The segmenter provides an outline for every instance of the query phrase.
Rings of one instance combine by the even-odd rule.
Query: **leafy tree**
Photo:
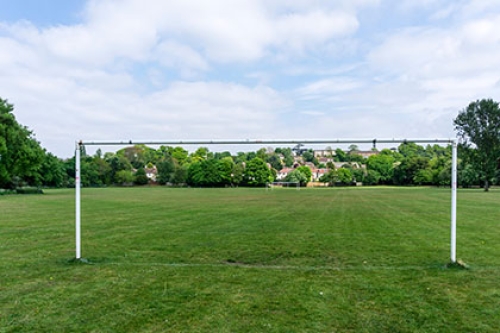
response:
[[[331,185],[335,184],[338,180],[337,171],[333,168],[331,168],[330,171],[320,177],[319,181],[324,183],[328,183]]]
[[[230,185],[232,182],[232,175],[234,164],[233,159],[229,156],[227,156],[217,161],[218,165],[217,166],[221,179],[221,185]]]
[[[215,159],[219,160],[230,157],[232,161],[231,153],[229,151],[225,151],[223,152],[215,152],[214,155],[214,159]]]
[[[425,156],[425,149],[421,146],[413,142],[405,142],[400,144],[398,148],[398,152],[401,154],[401,158],[409,158],[419,156]]]
[[[92,180],[90,185],[96,185],[100,186],[105,185],[112,185],[111,167],[107,160],[101,157],[101,154],[97,153],[92,157],[82,157],[82,173],[84,168],[87,170],[91,170],[92,175],[91,176]],[[84,177],[82,174],[82,181]]]
[[[187,182],[189,185],[196,186],[200,186],[204,184],[205,182],[204,174],[201,161],[197,161],[190,164],[187,171]]]
[[[330,161],[326,163],[326,167],[331,170],[335,170],[336,168],[334,163]]]
[[[353,177],[353,181],[360,182],[364,182],[365,174],[366,174],[366,170],[362,168],[358,168],[356,169],[352,169],[351,172]]]
[[[404,158],[402,162],[394,168],[394,183],[401,185],[408,185],[417,184],[422,181],[426,179],[427,175],[423,176],[422,174],[417,176],[417,173],[421,170],[428,169],[429,162],[429,158],[425,157],[418,156],[412,155],[412,157]],[[432,180],[432,173],[431,178]]]
[[[298,168],[296,169],[295,169],[289,173],[287,175],[284,180],[287,182],[291,182],[300,183],[301,185],[302,186],[308,183],[308,177],[302,172]]]
[[[231,178],[231,183],[236,186],[243,182],[244,176],[244,168],[243,164],[239,163],[240,164],[234,164],[232,169]]]
[[[431,169],[427,168],[425,169],[421,169],[417,171],[413,177],[413,183],[419,185],[428,185],[432,183],[433,179],[433,174]]]
[[[170,178],[171,183],[178,185],[178,184],[182,184],[186,183],[187,177],[187,169],[188,171],[187,165],[183,165],[175,164],[175,167],[174,172],[171,176],[171,180]]]
[[[256,157],[258,157],[263,160],[265,161],[267,158],[268,157],[267,150],[266,148],[260,148],[256,153]]]
[[[257,156],[256,152],[250,152],[246,153],[246,160],[249,161],[250,161],[257,157]]]
[[[246,156],[247,155],[243,152],[238,152],[234,158],[235,163],[240,163],[245,162],[247,161]]]
[[[163,185],[171,181],[172,174],[174,173],[176,168],[175,164],[175,160],[169,155],[168,155],[158,162],[157,167],[157,180],[159,184]]]
[[[280,170],[284,167],[283,166],[280,156],[274,153],[270,155],[269,155],[266,161],[270,164],[272,168],[279,171]]]
[[[459,169],[458,172],[458,177],[457,177],[460,185],[465,188],[468,188],[474,185],[476,185],[480,183],[480,176],[479,174],[474,167],[470,164],[466,164],[464,167]]]
[[[348,148],[349,153],[355,152],[359,151],[359,147],[355,144],[351,144]]]
[[[481,180],[484,182],[484,190],[488,192],[490,183],[496,175],[500,153],[500,111],[499,104],[491,99],[484,99],[470,103],[466,108],[459,112],[458,116],[454,121],[455,128],[459,137],[463,139],[466,145],[471,143],[475,145],[477,149],[477,158],[472,162],[479,172]]]
[[[307,166],[300,166],[295,170],[301,171],[299,172],[303,173],[306,178],[306,179],[305,183],[310,182],[312,178],[312,173],[311,169]]]
[[[182,148],[183,147],[179,147],[171,148],[170,146],[169,152],[173,159],[174,158],[178,163],[178,164],[182,166],[183,165],[186,163],[187,163],[189,155],[188,151]]]
[[[315,156],[314,155],[314,151],[313,153],[312,149],[311,149],[304,151],[302,154],[302,156],[305,162],[313,162]]]
[[[223,184],[223,180],[222,175],[219,169],[219,165],[218,160],[212,159],[208,159],[201,162],[201,164],[203,175],[203,181],[201,185],[206,186],[220,186]]]
[[[245,171],[245,181],[247,185],[254,186],[262,186],[271,181],[273,181],[272,175],[266,163],[262,159],[255,157],[246,164]]]
[[[82,156],[81,161],[81,185],[85,187],[92,186],[102,186],[103,184],[100,178],[98,167],[94,162],[93,164],[93,158],[90,156]]]
[[[134,183],[137,185],[144,185],[148,184],[149,180],[149,179],[147,176],[144,168],[140,168],[136,171],[135,176]]]
[[[63,162],[57,157],[50,153],[46,153],[43,161],[41,167],[40,172],[42,176],[42,185],[49,187],[62,187],[64,182],[65,170]]]
[[[132,184],[134,180],[134,176],[131,170],[121,170],[117,172],[115,176],[115,182],[119,185],[123,185]]]
[[[451,183],[451,163],[448,163],[444,168],[440,170],[435,181],[436,184],[440,186],[449,186]]]
[[[353,178],[352,174],[350,170],[346,168],[339,168],[337,171],[336,169],[337,173],[338,181],[343,184],[349,184],[352,182]]]
[[[347,154],[342,150],[343,149],[338,148],[335,150],[335,154],[334,159],[336,162],[347,162],[348,160]]]
[[[394,173],[394,167],[395,159],[391,150],[385,149],[380,152],[380,154],[372,155],[366,160],[367,169],[372,170],[377,172],[378,180],[382,183],[387,184],[391,183]]]
[[[124,157],[130,162],[133,167],[137,169],[142,168],[148,163],[154,161],[156,153],[153,149],[148,147],[144,145],[136,145],[124,148],[116,152],[116,155],[120,157]]]
[[[351,163],[356,162],[362,164],[366,163],[365,162],[365,158],[359,154],[358,155],[357,151],[351,151],[353,152],[349,152],[349,153],[347,156],[348,161]]]
[[[293,152],[291,148],[287,147],[288,148],[276,148],[275,151],[276,154],[281,154],[283,157],[283,161],[286,167],[290,167],[293,165],[294,161]]]
[[[190,155],[190,158],[192,162],[196,162],[200,161],[205,160],[208,158],[209,154],[209,149],[205,147],[199,147],[195,152]]]
[[[37,141],[32,136],[32,132],[26,127],[19,124],[16,120],[13,114],[14,107],[5,100],[0,98],[0,188],[11,188],[23,183],[30,185],[40,185],[42,181],[40,173],[41,167],[44,160],[44,152]]]
[[[214,159],[212,158],[192,163],[187,170],[187,180],[188,184],[196,186],[223,186],[231,184],[233,168],[234,163],[230,157],[226,157],[221,160]]]
[[[378,185],[381,178],[380,174],[375,170],[373,170],[369,169],[368,171],[367,169],[367,173],[363,179],[363,184],[366,185]]]

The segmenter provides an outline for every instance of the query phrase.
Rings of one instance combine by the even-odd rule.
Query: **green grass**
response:
[[[82,254],[91,264],[74,263],[74,192],[70,190],[48,190],[40,196],[0,196],[0,332],[500,332],[500,273],[500,191],[460,190],[458,194],[458,256],[471,267],[467,270],[445,267],[449,262],[450,191],[446,189],[412,188],[280,189],[218,189],[111,188],[82,190]]]

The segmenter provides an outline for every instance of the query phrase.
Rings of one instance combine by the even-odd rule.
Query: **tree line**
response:
[[[359,182],[370,185],[426,185],[449,186],[451,177],[451,146],[428,145],[422,146],[409,141],[394,148],[381,150],[367,158],[361,157],[356,146],[351,146],[348,151],[327,147],[327,161],[317,158],[312,149],[293,149],[288,147],[264,148],[251,152],[211,152],[207,147],[200,147],[191,153],[181,147],[161,146],[156,149],[142,145],[135,145],[112,152],[103,153],[99,150],[89,156],[82,145],[81,172],[81,186],[144,185],[152,182],[148,173],[154,171],[155,183],[162,185],[215,187],[238,186],[261,186],[276,180],[278,172],[284,168],[294,168],[283,180],[305,184],[313,179],[311,169],[329,169],[318,181],[332,185],[347,185]],[[26,186],[41,187],[73,187],[75,183],[75,158],[61,159],[42,148],[31,130],[17,122],[13,113],[13,105],[0,98],[0,188],[13,189]],[[458,177],[459,185],[464,187],[483,186],[487,189],[492,184],[498,184],[500,179],[500,112],[497,103],[491,100],[480,100],[472,103],[460,113],[454,121],[455,128],[462,141],[459,146]]]

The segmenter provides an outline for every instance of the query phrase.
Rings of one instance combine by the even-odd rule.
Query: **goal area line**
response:
[[[444,144],[448,144],[452,146],[451,189],[450,248],[450,259],[452,264],[457,263],[456,254],[456,229],[457,207],[457,147],[458,143],[456,139],[444,138],[424,138],[396,139],[345,139],[293,140],[215,140],[181,141],[168,140],[162,141],[135,141],[131,140],[117,141],[86,141],[80,140],[76,142],[75,147],[75,243],[76,247],[75,254],[75,260],[82,260],[81,251],[81,151],[83,146],[116,146],[139,145],[173,145],[177,146],[200,145],[208,146],[213,145],[292,145],[343,144],[373,144],[374,146],[378,143],[385,144],[397,143]],[[220,264],[220,266],[227,266],[230,264]]]

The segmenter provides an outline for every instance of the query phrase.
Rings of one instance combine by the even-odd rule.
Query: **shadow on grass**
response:
[[[446,265],[446,269],[455,270],[470,270],[470,266],[460,260],[455,261],[457,262],[451,262]]]

